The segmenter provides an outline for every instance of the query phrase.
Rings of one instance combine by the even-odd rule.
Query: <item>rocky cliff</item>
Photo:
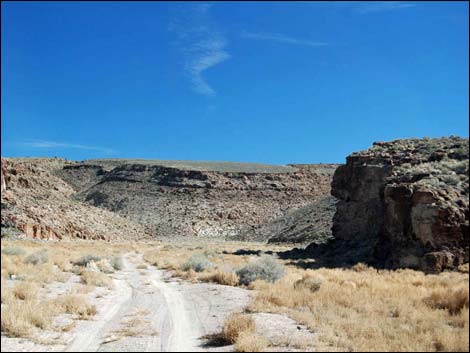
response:
[[[347,159],[347,163],[336,170],[332,184],[332,195],[338,199],[332,229],[335,240],[328,245],[328,256],[332,262],[351,263],[363,261],[391,268],[406,267],[421,269],[431,272],[457,268],[459,264],[468,262],[469,254],[469,152],[468,139],[451,137],[435,139],[411,139],[388,142],[376,142],[371,149],[351,154]],[[308,249],[315,252],[322,252],[315,246]]]

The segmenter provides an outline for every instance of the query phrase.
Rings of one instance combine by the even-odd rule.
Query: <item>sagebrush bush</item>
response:
[[[24,260],[24,262],[27,264],[31,264],[35,265],[47,263],[49,259],[48,256],[47,252],[43,251],[41,251],[28,255]]]
[[[96,255],[89,254],[84,256],[83,256],[73,263],[73,264],[78,266],[85,267],[91,262],[98,262],[102,259],[101,257]]]
[[[254,262],[247,265],[236,272],[240,279],[240,284],[244,285],[248,285],[252,282],[259,279],[264,280],[268,282],[274,282],[278,280],[283,277],[284,273],[284,266],[278,262],[273,256],[264,255],[258,260]]]
[[[17,256],[23,256],[26,252],[23,248],[17,247],[4,247],[6,248],[2,249],[2,253],[6,255]]]
[[[116,270],[122,270],[124,266],[123,260],[121,256],[114,256],[116,257],[112,257],[109,261],[112,267]]]
[[[187,261],[182,265],[182,269],[185,271],[193,270],[196,272],[201,272],[213,266],[213,265],[209,260],[206,255],[202,254],[195,254],[190,257],[188,261]]]

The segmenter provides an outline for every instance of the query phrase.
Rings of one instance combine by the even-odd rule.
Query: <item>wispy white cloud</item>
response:
[[[177,37],[176,44],[183,56],[185,73],[189,76],[194,92],[207,96],[216,96],[216,91],[209,84],[204,77],[204,72],[209,69],[229,59],[231,56],[226,50],[227,40],[221,31],[219,31],[212,21],[210,11],[212,4],[198,4],[196,5],[185,5],[185,8],[173,17],[169,26],[169,30],[175,33]]]
[[[369,2],[361,2],[357,4],[355,8],[358,13],[364,14],[384,12],[392,11],[402,9],[414,7],[417,6],[413,3],[404,1],[371,1]]]
[[[18,142],[17,145],[25,146],[32,148],[38,148],[61,149],[72,149],[91,150],[108,154],[112,154],[116,152],[114,149],[94,146],[68,143],[52,141],[38,140],[32,140],[34,141]]]
[[[415,2],[403,1],[317,1],[313,2],[305,2],[310,4],[313,6],[320,7],[328,7],[338,9],[346,9],[355,13],[361,14],[365,14],[380,13],[394,11],[402,9],[411,8],[417,6]]]
[[[241,33],[243,37],[256,40],[263,40],[272,41],[294,45],[307,46],[315,47],[324,46],[328,45],[328,43],[296,38],[290,37],[283,34],[275,33],[276,34],[270,33],[263,33],[247,32],[245,31]]]

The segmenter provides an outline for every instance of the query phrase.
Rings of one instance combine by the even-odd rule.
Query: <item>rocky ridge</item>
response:
[[[144,227],[121,217],[109,211],[74,201],[72,197],[75,191],[71,186],[55,175],[55,171],[73,163],[61,159],[11,158],[2,158],[1,162],[2,178],[1,207],[1,219],[2,235],[22,235],[29,238],[54,240],[63,239],[98,239],[102,240],[143,239],[149,236]]]
[[[2,158],[2,180],[7,184],[2,192],[2,229],[18,229],[29,237],[59,239],[66,237],[92,239],[138,238],[149,236],[161,238],[172,238],[182,236],[233,238],[245,231],[312,203],[329,194],[331,178],[336,165],[303,165],[275,166],[244,163],[131,160],[95,160],[76,162],[57,159],[26,159]]]
[[[114,161],[112,165],[106,160],[87,161],[66,167],[58,172],[63,179],[76,188],[75,198],[82,202],[106,209],[146,226],[150,233],[158,237],[187,236],[214,237],[235,237],[243,231],[281,216],[287,212],[304,206],[313,202],[329,193],[332,174],[336,166],[329,165],[307,166],[268,167],[264,165],[259,169],[250,164],[228,166],[225,162],[221,168],[217,165],[187,164],[183,167],[168,166],[166,162]]]
[[[468,139],[453,136],[448,138],[395,140],[390,142],[376,142],[371,149],[354,153],[347,157],[347,163],[336,170],[332,184],[332,195],[338,198],[332,229],[335,239],[325,247],[311,246],[307,249],[315,254],[323,253],[327,263],[351,264],[362,261],[390,268],[409,267],[432,272],[456,268],[461,264],[469,261],[469,154]]]

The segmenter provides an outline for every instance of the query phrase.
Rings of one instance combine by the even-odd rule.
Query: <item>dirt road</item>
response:
[[[207,284],[200,284],[200,286],[189,285],[170,279],[166,273],[153,267],[145,269],[137,269],[136,265],[130,261],[128,254],[124,259],[124,268],[114,276],[115,288],[112,293],[98,309],[99,313],[95,320],[82,323],[76,331],[73,340],[66,346],[66,351],[84,351],[88,352],[115,351],[172,352],[194,352],[211,350],[203,346],[202,335],[214,332],[222,326],[224,314],[241,309],[248,301],[250,294],[246,291],[237,288]],[[137,257],[134,263],[138,263],[142,260]]]

